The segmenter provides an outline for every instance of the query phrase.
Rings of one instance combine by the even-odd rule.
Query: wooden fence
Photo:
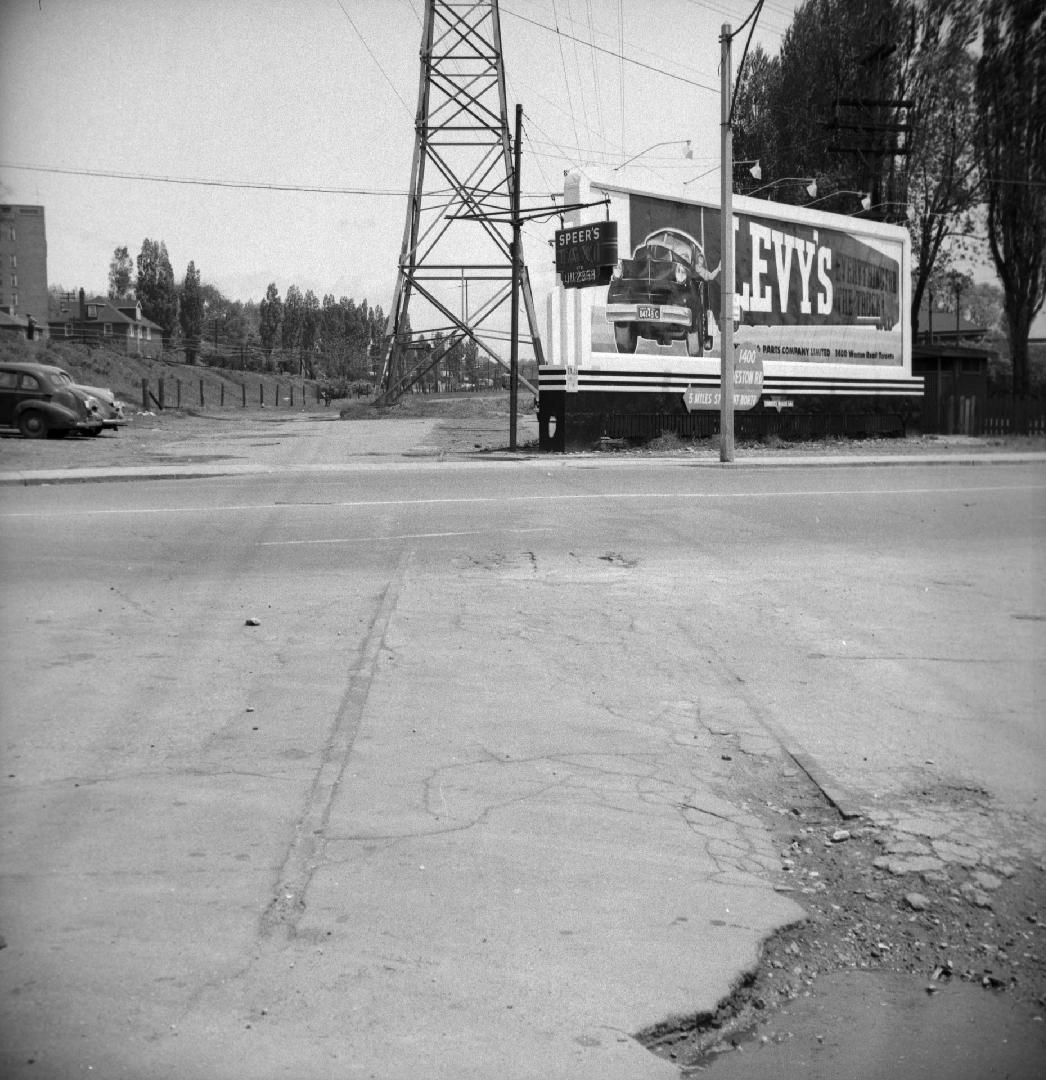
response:
[[[971,434],[977,434],[994,436],[1009,435],[1046,435],[1046,399],[1034,398],[1017,399],[989,397],[983,404],[981,419],[973,418]]]
[[[315,394],[315,402],[329,404],[329,395],[325,396],[322,388],[318,383],[311,386],[305,383],[258,382],[255,388],[243,381],[229,385],[223,382],[201,379],[184,382],[180,379],[157,379],[155,394],[149,378],[142,378],[141,384],[143,412],[155,408],[161,411],[168,408],[183,408],[183,399],[186,407],[248,407],[255,404],[259,407],[280,407],[282,403],[286,408],[306,407],[310,396]]]

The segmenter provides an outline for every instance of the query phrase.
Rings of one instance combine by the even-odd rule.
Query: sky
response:
[[[145,238],[164,241],[179,280],[191,259],[203,277],[232,299],[260,299],[273,280],[284,296],[289,285],[390,307],[406,214],[419,80],[422,0],[0,0],[0,200],[45,206],[50,284],[104,292],[113,250],[124,245],[135,258]],[[747,0],[501,0],[501,28],[510,126],[517,101],[525,108],[521,191],[535,203],[562,189],[564,169],[614,165],[658,142],[678,141],[643,155],[628,170],[653,185],[713,169],[706,191],[717,192],[719,143],[719,31],[724,21],[739,26],[752,7]],[[547,236],[557,224],[527,227],[523,244],[536,294],[555,282]],[[767,0],[756,39],[776,52],[793,5],[787,0]],[[340,194],[217,186],[213,182],[355,190]],[[143,177],[212,181],[210,185],[163,182]],[[84,174],[125,173],[136,179]],[[682,157],[690,138],[693,158]]]
[[[113,250],[124,245],[135,258],[145,238],[164,241],[179,281],[191,259],[203,278],[232,299],[259,300],[272,281],[284,296],[289,285],[390,308],[407,207],[419,80],[422,0],[0,0],[0,201],[45,206],[49,284],[104,293]],[[546,203],[571,168],[604,174],[638,154],[617,176],[641,186],[719,199],[720,28],[744,22],[755,0],[500,0],[502,43],[510,126],[516,102],[523,105],[522,203]],[[556,285],[549,241],[558,221],[526,226],[523,245],[537,300]],[[776,54],[795,5],[792,0],[766,0],[752,42]]]

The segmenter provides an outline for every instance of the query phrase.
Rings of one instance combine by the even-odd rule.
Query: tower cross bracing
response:
[[[514,184],[497,0],[427,0],[422,33],[418,103],[408,206],[395,288],[387,325],[380,401],[393,401],[470,340],[480,355],[507,369],[503,354],[509,339],[506,316],[510,307],[513,261],[511,215]],[[531,292],[520,250],[523,297],[533,350],[539,363],[543,362]]]

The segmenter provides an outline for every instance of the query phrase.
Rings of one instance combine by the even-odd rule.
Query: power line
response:
[[[389,190],[366,188],[344,188],[309,185],[300,185],[203,178],[176,177],[106,170],[77,169],[68,167],[35,165],[0,162],[0,168],[58,174],[162,183],[242,189],[268,190],[277,191],[376,196],[408,196],[408,192],[404,190]]]
[[[360,31],[340,0],[335,0],[367,52],[393,91],[395,95],[409,115],[413,115],[411,110],[399,92],[395,84],[386,72]]]
[[[569,79],[562,41],[562,35],[558,28],[558,12],[555,5],[555,0],[553,0],[553,16],[557,24],[555,29],[564,78],[564,87],[566,94],[576,143],[578,147],[578,152],[580,157],[580,142],[578,134],[576,118],[573,107],[573,100],[570,88]]]
[[[373,197],[393,197],[406,198],[410,193],[404,189],[400,190],[368,188],[346,188],[204,178],[175,177],[107,170],[91,170],[66,167],[0,162],[0,169],[6,169],[64,175],[182,185],[298,193],[350,195]],[[450,188],[426,192],[425,197],[444,198],[454,192]],[[521,197],[545,199],[548,195],[548,191],[521,192]],[[559,159],[570,156],[566,154],[544,154],[535,151],[535,156]]]
[[[708,85],[664,70],[634,59],[614,50],[608,49],[590,42],[581,41],[581,44],[587,45],[592,49],[626,62],[653,72],[670,79],[718,94],[720,92],[719,87]],[[510,15],[515,18],[570,40],[579,40],[557,28],[527,17],[506,8],[501,8],[502,13]]]

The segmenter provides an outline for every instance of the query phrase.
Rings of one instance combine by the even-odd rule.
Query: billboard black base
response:
[[[711,437],[719,433],[720,417],[719,411],[686,411],[679,393],[576,392],[542,389],[538,403],[539,450],[549,452],[591,449],[602,439],[624,439],[640,444],[669,432],[686,439]],[[757,441],[774,435],[787,441],[841,437],[857,438],[905,435],[911,426],[918,424],[922,409],[922,396],[810,395],[794,398],[790,405],[780,407],[764,401],[751,410],[734,412],[735,439]]]

